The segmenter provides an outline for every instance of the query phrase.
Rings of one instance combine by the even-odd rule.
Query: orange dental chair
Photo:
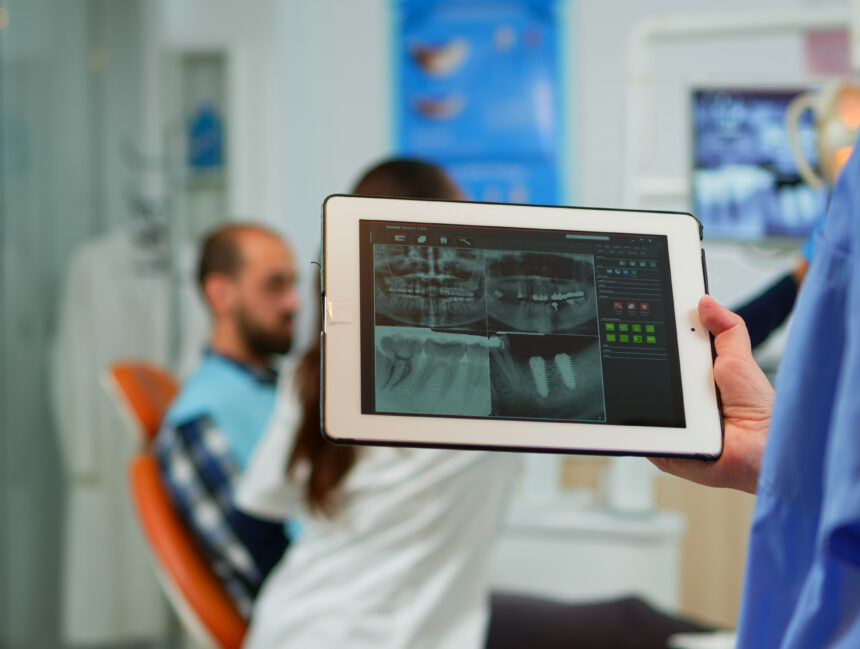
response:
[[[174,509],[169,494],[162,483],[156,458],[149,448],[157,433],[164,414],[179,390],[179,384],[169,372],[150,363],[133,361],[113,363],[106,373],[105,386],[117,402],[124,417],[138,436],[141,449],[132,459],[129,466],[129,484],[131,500],[149,550],[158,579],[182,626],[197,646],[209,649],[239,649],[247,628],[247,624],[207,562],[184,523]]]

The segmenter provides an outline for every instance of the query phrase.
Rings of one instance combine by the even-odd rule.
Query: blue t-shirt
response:
[[[206,416],[228,439],[231,451],[242,470],[246,467],[256,444],[261,437],[275,404],[277,375],[273,372],[262,370],[234,361],[211,350],[207,350],[199,367],[183,384],[180,393],[165,415],[165,423],[175,427]]]
[[[779,375],[769,436],[759,480],[738,632],[738,649],[766,649],[860,648],[860,155],[855,151],[834,188],[825,222],[815,242],[815,253],[798,299]]]

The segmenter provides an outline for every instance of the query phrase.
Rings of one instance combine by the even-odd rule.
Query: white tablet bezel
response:
[[[683,213],[400,199],[332,195],[323,204],[323,353],[322,414],[324,435],[333,443],[370,444],[631,455],[719,457],[722,451],[723,427],[713,375],[713,350],[711,336],[698,319],[697,302],[707,291],[699,222],[691,215]],[[487,226],[667,236],[686,428],[580,423],[561,424],[554,422],[380,414],[361,414],[361,371],[359,225],[360,220]]]

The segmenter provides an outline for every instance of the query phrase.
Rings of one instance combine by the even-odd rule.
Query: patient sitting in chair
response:
[[[211,313],[213,325],[209,342],[199,366],[182,387],[167,413],[154,445],[163,480],[177,509],[242,615],[247,619],[263,579],[282,556],[289,543],[282,520],[273,521],[241,512],[233,505],[234,487],[264,429],[274,407],[277,377],[273,361],[290,350],[292,341],[292,324],[297,305],[293,259],[290,249],[276,233],[257,225],[230,224],[213,231],[204,242],[198,273],[199,285]]]

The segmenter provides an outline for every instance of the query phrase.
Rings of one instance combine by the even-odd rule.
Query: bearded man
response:
[[[269,521],[244,514],[233,505],[234,485],[247,464],[274,408],[277,374],[273,366],[278,357],[291,351],[294,316],[298,307],[295,270],[292,253],[286,243],[275,233],[259,225],[227,224],[213,231],[204,241],[198,271],[199,286],[212,316],[212,331],[200,365],[183,385],[179,395],[168,411],[154,445],[163,479],[176,507],[241,613],[247,618],[262,581],[290,544],[283,521]]]

